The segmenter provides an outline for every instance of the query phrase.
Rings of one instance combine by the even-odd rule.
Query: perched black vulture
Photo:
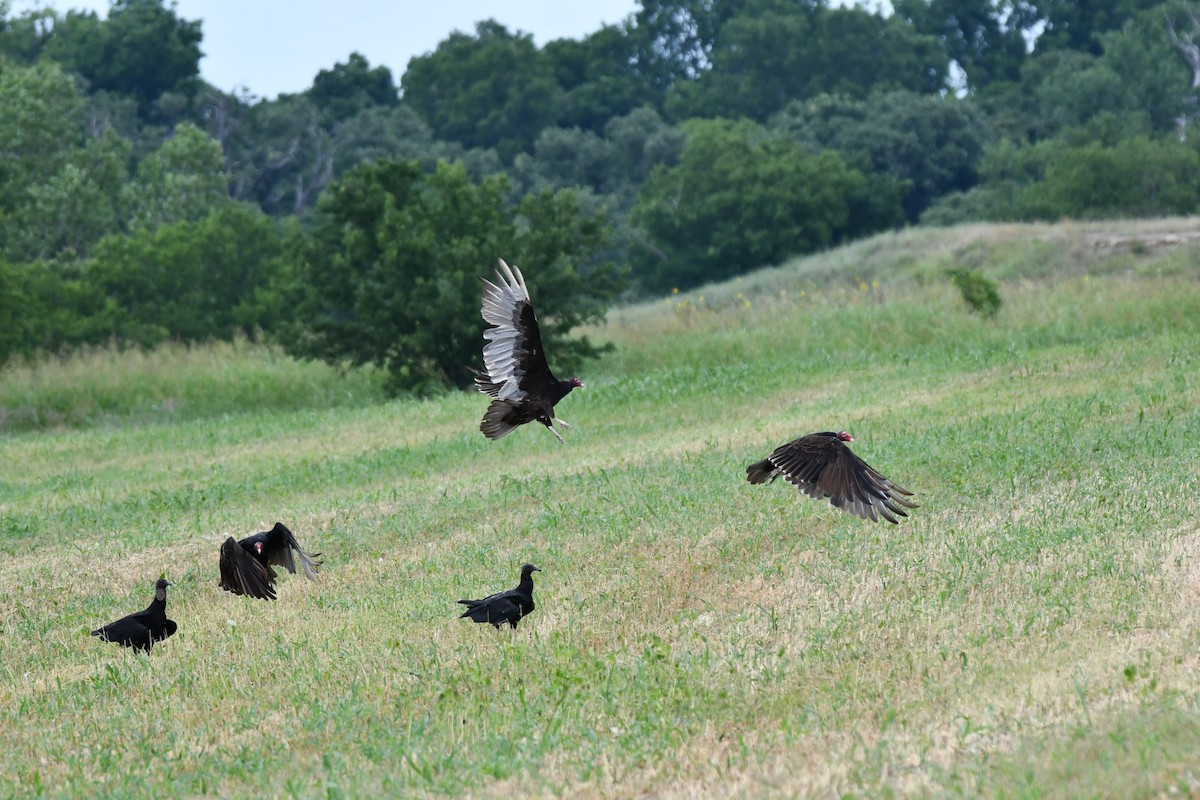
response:
[[[298,559],[307,577],[312,580],[316,579],[316,572],[320,564],[316,559],[321,553],[308,554],[301,548],[292,532],[278,521],[270,531],[260,532],[239,541],[230,536],[223,544],[220,553],[220,587],[235,594],[270,600],[276,599],[275,585],[276,575],[271,565],[283,566],[292,574],[296,574],[296,560]]]
[[[479,600],[460,600],[457,602],[468,607],[459,618],[469,618],[477,623],[490,623],[498,629],[505,623],[509,624],[513,629],[517,628],[519,619],[533,612],[535,608],[532,594],[534,588],[532,573],[541,569],[527,563],[522,566],[520,582],[516,588],[494,594]]]
[[[91,635],[96,636],[105,641],[116,643],[149,653],[154,642],[164,640],[174,634],[178,628],[176,622],[166,617],[166,587],[173,585],[164,578],[159,578],[155,585],[155,598],[146,610],[129,615],[93,631]]]
[[[475,381],[480,391],[493,398],[481,422],[480,431],[491,440],[499,439],[522,425],[536,420],[542,423],[562,442],[562,438],[554,427],[555,405],[575,388],[584,388],[583,382],[576,377],[558,381],[551,372],[544,353],[538,324],[521,271],[516,266],[510,267],[501,259],[496,273],[497,285],[481,277],[483,292],[481,314],[491,326],[483,335],[490,341],[483,349],[485,372],[476,374]],[[559,417],[559,422],[566,428],[573,427]]]
[[[747,481],[757,484],[783,476],[801,491],[815,498],[829,498],[832,505],[862,518],[877,521],[879,515],[895,525],[898,521],[895,515],[908,516],[900,506],[911,509],[919,506],[903,498],[912,494],[878,472],[851,451],[845,443],[855,441],[849,433],[828,431],[806,435],[778,447],[764,460],[747,467]]]

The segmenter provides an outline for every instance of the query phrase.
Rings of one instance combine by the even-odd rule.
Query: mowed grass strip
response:
[[[293,410],[274,408],[13,435],[0,440],[0,616],[0,794],[288,796],[827,796],[833,794],[1142,795],[1195,790],[1198,565],[1200,288],[1194,270],[1096,267],[1054,277],[1005,281],[1003,312],[991,323],[970,315],[949,285],[917,280],[931,265],[916,248],[908,276],[876,287],[779,271],[779,285],[720,304],[673,301],[618,313],[602,333],[620,346],[559,409],[576,427],[563,447],[537,425],[492,444],[476,432],[482,396]],[[789,485],[749,486],[743,468],[799,433],[846,428],[866,461],[916,493],[921,506],[900,526],[871,525],[804,497]],[[244,536],[279,519],[327,560],[319,584],[285,575],[275,604],[236,598],[216,588],[217,548],[226,535]],[[159,572],[174,580],[167,607],[181,631],[147,658],[87,637],[88,630],[146,605]],[[514,634],[458,620],[454,601],[513,586],[522,561],[538,563],[537,610]],[[939,252],[980,252],[986,269],[999,256],[967,240]]]

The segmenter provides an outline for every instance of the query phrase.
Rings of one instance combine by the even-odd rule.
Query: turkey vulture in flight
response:
[[[458,603],[465,605],[467,609],[459,618],[469,618],[478,623],[491,623],[498,631],[506,622],[515,630],[520,618],[534,612],[535,606],[532,595],[534,586],[531,573],[542,570],[533,565],[527,563],[522,566],[520,582],[516,588],[494,594],[480,600],[459,600]]]
[[[271,565],[283,566],[291,573],[296,574],[296,559],[298,558],[307,577],[312,580],[316,579],[315,573],[320,564],[316,559],[321,553],[309,554],[302,549],[291,531],[278,521],[270,531],[260,532],[238,541],[230,537],[222,544],[220,555],[220,587],[235,594],[270,600],[277,599],[274,585],[277,577]]]
[[[815,498],[829,498],[832,505],[862,518],[877,522],[877,515],[894,524],[898,522],[894,515],[908,516],[900,506],[912,509],[919,506],[903,498],[912,494],[878,472],[851,451],[845,443],[855,441],[849,433],[828,431],[806,435],[778,447],[764,460],[747,467],[747,481],[757,484],[783,476],[801,491]]]
[[[164,578],[159,578],[155,585],[155,598],[146,610],[129,615],[98,629],[91,631],[91,635],[96,636],[105,641],[116,643],[149,653],[154,642],[164,640],[174,634],[178,628],[176,622],[166,618],[166,587],[172,584]]]
[[[493,398],[480,424],[480,431],[490,439],[499,439],[521,425],[535,420],[541,422],[562,442],[562,438],[553,425],[555,405],[575,388],[584,388],[583,382],[574,377],[564,380],[557,380],[550,370],[544,354],[538,324],[524,279],[518,267],[510,267],[500,258],[496,285],[481,277],[483,292],[481,311],[483,318],[491,326],[483,335],[489,342],[483,349],[485,372],[476,372],[475,381],[480,391]],[[573,427],[559,417],[559,422],[566,428]]]

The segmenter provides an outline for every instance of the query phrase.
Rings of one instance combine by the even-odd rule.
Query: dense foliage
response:
[[[874,4],[843,6],[823,0],[642,0],[630,18],[582,37],[536,44],[530,35],[484,19],[469,33],[455,32],[398,76],[357,53],[317,73],[307,91],[268,99],[207,85],[199,76],[204,21],[183,19],[165,0],[117,0],[106,16],[41,8],[20,12],[0,0],[0,346],[0,360],[102,340],[144,344],[280,332],[313,357],[387,365],[397,390],[464,384],[466,367],[478,365],[479,319],[465,299],[498,256],[523,263],[534,287],[549,284],[544,313],[562,327],[597,318],[617,292],[643,293],[696,286],[895,225],[965,221],[1194,213],[1200,201],[1200,155],[1193,130],[1200,83],[1200,8],[1191,0],[1127,0],[1103,5],[1064,0],[898,0],[886,14]],[[368,308],[349,279],[383,269],[392,288],[427,281],[430,253],[458,288]],[[374,179],[387,207],[346,207]],[[405,240],[374,227],[415,213]],[[553,333],[568,360],[591,349],[567,344],[560,326]],[[432,323],[441,314],[462,329]],[[414,187],[413,203],[395,181]]]
[[[689,124],[689,137],[678,166],[657,168],[644,184],[633,218],[648,235],[648,242],[634,251],[644,282],[656,288],[670,288],[729,278],[756,265],[775,263],[795,253],[827,247],[857,232],[868,232],[897,221],[887,210],[896,210],[894,187],[885,179],[876,180],[874,187],[862,173],[846,165],[841,155],[829,150],[811,154],[784,136],[763,134],[750,122],[698,121]]]
[[[296,352],[335,361],[376,364],[386,370],[393,389],[425,393],[450,385],[470,386],[480,350],[478,316],[481,271],[489,275],[497,253],[506,253],[515,264],[537,264],[537,281],[531,289],[542,312],[543,337],[561,367],[573,355],[592,355],[597,351],[585,340],[575,340],[573,350],[558,341],[570,327],[600,319],[615,289],[611,269],[580,270],[580,261],[597,245],[605,230],[598,219],[582,217],[570,191],[531,195],[513,207],[502,202],[508,181],[499,175],[474,184],[462,166],[441,162],[433,173],[425,173],[418,162],[398,160],[363,164],[350,171],[321,201],[316,225],[302,252],[298,290],[303,327],[288,344]]]

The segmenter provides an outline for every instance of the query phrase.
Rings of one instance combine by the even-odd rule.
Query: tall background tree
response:
[[[501,255],[535,271],[546,295],[546,322],[565,358],[593,351],[565,343],[566,329],[595,315],[618,290],[633,296],[719,279],[892,226],[965,221],[1191,213],[1200,195],[1194,169],[1200,96],[1200,4],[1192,0],[896,0],[891,14],[872,4],[835,4],[826,0],[642,0],[627,18],[582,37],[545,42],[489,19],[447,38],[398,74],[354,51],[317,73],[306,90],[269,99],[209,86],[198,76],[204,29],[165,0],[117,0],[106,15],[39,8],[21,11],[0,0],[0,319],[5,319],[4,352],[27,354],[111,338],[138,343],[229,337],[236,329],[287,330],[288,342],[328,359],[384,365],[396,389],[421,391],[463,383],[478,344],[474,278]]]
[[[556,80],[552,65],[537,49],[530,35],[510,32],[494,20],[477,23],[474,36],[455,31],[430,54],[412,58],[402,79],[404,99],[431,127],[436,136],[461,143],[465,147],[494,147],[506,162],[520,152],[529,149],[539,131],[555,122],[563,93]]]
[[[106,19],[100,20],[94,12],[71,12],[53,26],[43,54],[86,79],[91,90],[119,93],[136,98],[141,116],[149,117],[164,94],[171,91],[190,99],[199,87],[198,78],[202,36],[200,21],[181,20],[162,0],[116,0],[110,8]]]
[[[532,194],[514,207],[504,202],[508,181],[499,175],[474,183],[463,166],[441,163],[429,174],[416,161],[392,160],[358,166],[337,183],[320,203],[316,227],[302,251],[298,289],[300,315],[306,322],[290,345],[296,353],[337,363],[374,364],[386,370],[392,390],[427,393],[451,386],[468,387],[472,382],[472,367],[480,367],[479,280],[500,255],[526,267],[530,284],[537,287],[545,339],[557,353],[593,354],[595,350],[585,343],[566,350],[558,343],[567,329],[599,318],[617,289],[610,266],[584,269],[587,257],[603,239],[603,222],[582,216],[570,194]]]
[[[347,119],[366,109],[377,107],[391,108],[399,105],[399,95],[390,70],[383,66],[371,67],[367,59],[359,53],[353,52],[345,63],[338,63],[332,69],[319,71],[307,93],[309,99],[321,112],[326,123]]]
[[[678,167],[655,169],[643,185],[633,217],[647,236],[635,253],[643,280],[657,289],[682,288],[725,279],[749,269],[837,243],[856,233],[874,231],[900,220],[899,191],[889,180],[873,182],[831,150],[812,155],[786,137],[763,130],[751,123],[718,120],[689,122],[689,136]]]
[[[920,33],[893,16],[887,17],[858,8],[828,8],[822,4],[784,0],[745,0],[742,12],[725,19],[705,53],[709,66],[690,80],[676,83],[667,105],[674,118],[715,117],[746,117],[762,122],[789,102],[806,99],[824,93],[840,93],[862,98],[872,91],[899,89],[930,94],[944,88],[948,60],[944,49],[936,37]]]

